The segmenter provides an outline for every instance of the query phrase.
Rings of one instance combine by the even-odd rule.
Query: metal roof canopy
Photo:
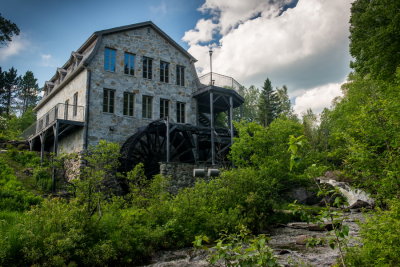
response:
[[[197,99],[198,103],[198,111],[204,113],[210,113],[210,93],[214,93],[214,112],[218,113],[223,112],[229,110],[230,106],[229,101],[229,97],[232,97],[233,101],[233,108],[237,108],[244,103],[244,98],[238,94],[235,90],[231,89],[224,88],[216,86],[211,85],[205,87],[198,91],[194,92],[192,96]]]

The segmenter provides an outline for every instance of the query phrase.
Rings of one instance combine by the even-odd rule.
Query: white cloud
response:
[[[195,28],[194,30],[190,30],[186,32],[183,38],[183,40],[189,43],[189,45],[195,45],[200,42],[208,42],[212,40],[213,38],[213,34],[216,30],[218,26],[218,25],[213,23],[212,20],[210,20],[200,19],[197,23]]]
[[[220,36],[218,46],[214,48],[213,61],[213,68],[215,72],[231,76],[246,86],[253,84],[259,87],[268,76],[275,86],[287,85],[291,96],[300,89],[315,88],[328,84],[341,82],[349,72],[349,60],[348,44],[350,9],[352,0],[300,0],[296,7],[287,9],[279,16],[284,6],[294,2],[289,0],[264,1],[258,0],[233,0],[229,1],[213,0],[207,0],[199,10],[211,15],[211,19],[206,20],[196,25],[196,29],[186,32],[184,40],[189,43],[189,51],[198,61],[196,65],[200,75],[209,71],[208,47],[200,42],[209,40],[210,32]]]
[[[54,64],[54,60],[51,54],[41,54],[41,59],[40,66],[45,67],[55,67],[56,65]]]
[[[29,43],[26,39],[23,38],[23,34],[21,34],[21,35],[13,37],[11,42],[9,42],[7,46],[4,46],[0,48],[0,62],[4,62],[5,61],[9,58],[13,56],[18,55],[21,51],[25,50]]]
[[[301,116],[304,113],[310,108],[312,109],[314,113],[320,113],[324,108],[328,108],[332,106],[332,102],[337,96],[342,96],[341,85],[344,83],[331,83],[322,86],[310,89],[304,92],[300,95],[295,98],[295,103],[293,108],[295,113]]]

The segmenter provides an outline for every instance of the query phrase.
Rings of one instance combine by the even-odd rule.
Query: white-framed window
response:
[[[185,123],[185,103],[179,102],[177,102],[176,110],[177,112],[177,122],[180,123]]]
[[[152,63],[153,59],[148,57],[143,56],[142,60],[143,72],[143,78],[150,79],[152,79]]]
[[[110,113],[114,113],[114,108],[115,94],[115,90],[111,89],[103,89],[103,112]]]
[[[176,68],[176,84],[182,86],[186,85],[185,84],[185,67],[180,65],[177,65]]]
[[[150,96],[143,95],[142,98],[142,117],[144,118],[151,119],[152,117],[152,104],[153,98],[154,97]]]
[[[169,81],[169,63],[164,61],[160,61],[160,81],[163,82],[168,83]]]
[[[135,55],[131,53],[125,52],[124,57],[124,72],[125,74],[134,75],[135,63]]]
[[[111,48],[107,48],[107,46],[104,51],[104,70],[108,71],[115,72],[116,62],[116,50]]]
[[[129,116],[133,116],[134,114],[134,94],[129,92],[124,92],[123,99],[123,115]]]
[[[165,118],[169,116],[169,100],[167,99],[160,99],[160,117],[161,119]]]

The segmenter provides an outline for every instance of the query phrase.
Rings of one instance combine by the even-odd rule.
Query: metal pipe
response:
[[[215,149],[214,132],[214,104],[213,94],[214,93],[210,92],[210,125],[211,143],[211,155],[212,165],[215,165]]]
[[[213,52],[211,48],[210,48],[209,52],[210,58],[210,83],[211,87],[213,85],[212,72],[212,56]]]

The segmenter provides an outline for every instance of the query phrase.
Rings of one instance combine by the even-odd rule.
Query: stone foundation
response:
[[[207,175],[204,177],[193,177],[193,169],[205,169],[205,173],[207,174],[209,169],[218,169],[220,166],[211,166],[204,164],[196,164],[180,163],[174,162],[170,163],[162,162],[160,165],[160,175],[171,177],[171,181],[170,192],[176,194],[181,188],[190,187],[194,186],[195,182],[200,179],[205,180],[211,179]]]

